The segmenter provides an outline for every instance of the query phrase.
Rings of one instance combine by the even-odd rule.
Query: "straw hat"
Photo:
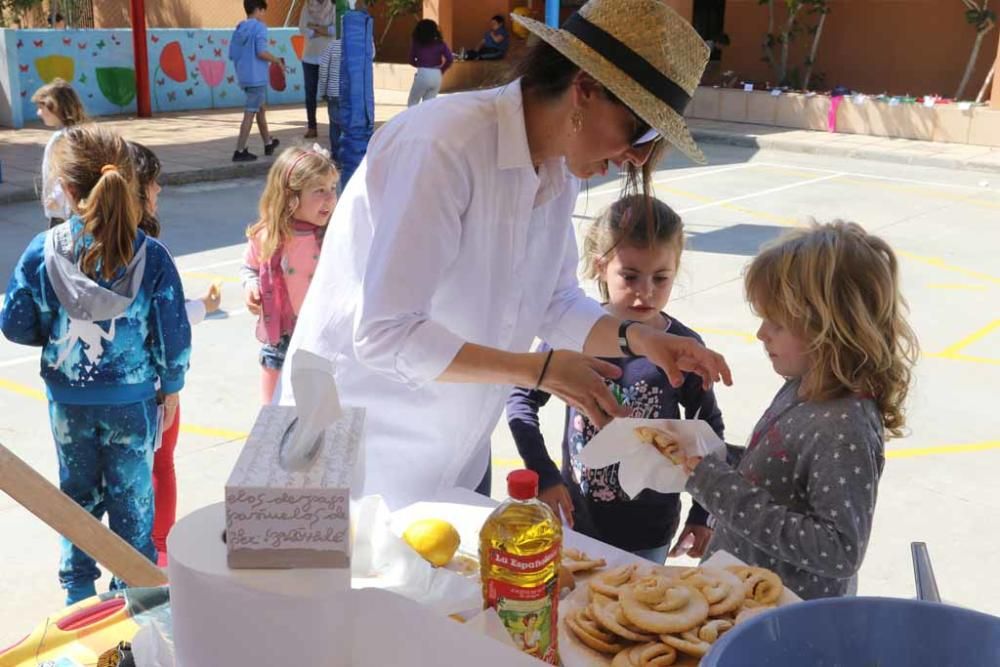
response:
[[[706,163],[704,156],[695,143],[683,118],[684,110],[696,90],[708,61],[710,49],[690,24],[660,0],[590,0],[558,30],[522,15],[513,15],[514,20],[546,42],[598,81],[669,142],[697,162]]]

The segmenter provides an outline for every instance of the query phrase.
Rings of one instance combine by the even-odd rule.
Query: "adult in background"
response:
[[[453,61],[453,54],[445,42],[435,21],[428,19],[421,19],[415,27],[412,35],[409,61],[417,69],[408,99],[408,106],[413,106],[423,101],[433,99],[440,91],[444,72],[450,67]]]
[[[620,368],[594,357],[644,356],[665,371],[673,387],[683,384],[686,372],[697,372],[705,387],[731,376],[723,358],[693,340],[612,316],[581,290],[577,278],[578,257],[572,216],[582,181],[606,173],[611,162],[627,172],[626,190],[650,192],[655,163],[669,144],[703,162],[682,115],[701,78],[710,53],[693,27],[659,0],[590,0],[560,31],[518,16],[537,37],[520,64],[519,77],[502,88],[460,93],[406,110],[380,129],[337,206],[290,344],[289,358],[300,348],[332,360],[342,404],[367,408],[363,494],[381,494],[392,510],[458,486],[490,494],[490,439],[512,385],[542,388],[582,411],[601,429],[614,416],[625,416],[604,380],[620,377]],[[530,353],[535,336],[550,342],[554,352]],[[289,373],[283,374],[282,402],[292,402]]]
[[[485,33],[478,49],[467,52],[466,58],[470,60],[499,60],[504,58],[510,43],[510,36],[505,24],[505,18],[501,15],[496,15],[491,18],[490,27]]]
[[[333,0],[307,0],[300,14],[299,29],[306,39],[306,43],[302,58],[306,108],[308,126],[305,139],[318,137],[317,114],[317,104],[320,62],[320,58],[336,35],[336,7]]]

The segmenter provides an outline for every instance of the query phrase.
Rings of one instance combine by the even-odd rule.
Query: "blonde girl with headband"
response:
[[[856,589],[856,575],[863,561],[872,528],[879,480],[885,463],[884,439],[902,436],[905,423],[904,405],[917,352],[916,339],[906,319],[906,304],[900,292],[898,261],[889,244],[852,223],[836,222],[794,231],[760,253],[744,275],[747,300],[763,321],[757,333],[775,371],[787,380],[753,430],[745,455],[736,468],[717,458],[688,461],[693,471],[686,488],[717,520],[707,555],[724,549],[747,563],[776,571],[788,587],[805,599],[847,595]]]
[[[69,220],[35,237],[14,268],[0,316],[0,328],[11,342],[41,347],[41,374],[47,389],[51,427],[58,454],[60,489],[100,520],[107,511],[110,528],[154,563],[157,557],[151,537],[154,514],[152,479],[153,452],[160,423],[157,387],[163,392],[164,422],[171,423],[188,366],[191,337],[180,276],[167,249],[138,229],[142,211],[127,143],[118,136],[94,125],[69,128],[53,153],[74,213]],[[93,595],[100,572],[91,556],[64,540],[58,577],[69,605]],[[122,588],[123,582],[112,579],[112,588]]]
[[[89,121],[82,102],[70,83],[60,78],[56,78],[50,83],[39,88],[32,97],[32,102],[37,106],[37,115],[47,127],[57,129],[50,138],[43,153],[42,172],[42,194],[41,198],[44,212],[50,227],[62,222],[71,215],[70,207],[57,173],[53,171],[52,153],[54,144],[62,135],[65,129]]]
[[[337,201],[338,171],[322,148],[316,145],[311,148],[291,148],[282,153],[271,167],[259,206],[259,220],[247,229],[248,242],[241,274],[248,311],[258,316],[256,331],[258,340],[263,344],[259,358],[262,370],[261,400],[264,405],[270,403],[279,378],[296,320],[317,265],[326,228]]]

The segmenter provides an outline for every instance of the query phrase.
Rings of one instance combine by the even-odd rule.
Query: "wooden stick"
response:
[[[167,576],[159,568],[71,499],[8,449],[0,443],[0,490],[6,493],[37,517],[88,554],[129,586],[142,587],[161,586],[167,584]],[[6,539],[5,544],[13,544]]]
[[[990,85],[995,75],[996,63],[994,62],[990,69],[984,82],[977,96],[976,101],[977,104],[982,102],[985,95],[987,89]]]

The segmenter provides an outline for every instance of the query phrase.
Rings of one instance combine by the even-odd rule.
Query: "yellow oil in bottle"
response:
[[[494,608],[517,646],[523,651],[550,664],[559,664],[557,615],[559,596],[559,569],[561,560],[562,530],[560,522],[549,507],[537,499],[538,477],[533,471],[519,470],[508,475],[508,491],[510,498],[498,507],[485,522],[480,533],[480,561],[484,608]]]

